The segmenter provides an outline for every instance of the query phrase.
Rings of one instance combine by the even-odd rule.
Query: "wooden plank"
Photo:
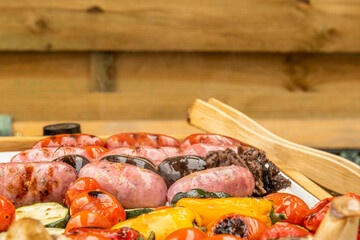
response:
[[[212,53],[131,53],[127,52],[116,54],[113,67],[103,73],[109,80],[107,84],[95,80],[93,75],[89,74],[92,70],[88,67],[96,61],[89,61],[90,54],[80,53],[4,53],[0,54],[0,91],[9,94],[20,94],[32,91],[35,95],[39,92],[86,92],[100,88],[121,92],[156,92],[160,93],[187,92],[209,91],[216,88],[218,92],[228,91],[228,94],[238,94],[244,92],[273,92],[296,91],[336,92],[340,91],[349,92],[360,92],[360,54],[296,54],[288,55],[284,54]],[[112,68],[118,69],[113,73]]]
[[[260,93],[245,93],[238,95],[228,95],[227,92],[221,93],[214,91],[207,91],[206,93],[190,94],[185,93],[171,94],[163,93],[162,95],[149,93],[97,93],[85,94],[79,93],[75,94],[57,93],[48,94],[44,93],[35,96],[31,94],[23,94],[21,98],[17,95],[12,95],[0,96],[0,102],[6,102],[8,103],[0,106],[0,112],[11,113],[16,120],[71,120],[75,119],[80,120],[148,119],[175,119],[184,118],[192,100],[198,97],[205,99],[212,97],[216,98],[239,109],[246,114],[254,118],[264,117],[275,118],[354,118],[359,117],[360,109],[360,94],[324,93],[306,93],[300,92],[279,94],[275,93],[264,94]]]
[[[88,91],[89,53],[7,53],[2,52],[0,55],[0,92],[3,94],[18,94],[19,97],[24,93],[31,93],[35,95],[44,92],[51,93],[62,92],[75,93]],[[6,101],[0,103],[6,103]]]
[[[307,146],[323,149],[330,149],[355,148],[360,149],[360,141],[358,137],[360,134],[360,118],[348,119],[269,119],[261,118],[255,120],[272,132],[288,140]],[[143,132],[141,131],[167,134],[182,139],[191,134],[201,132],[200,130],[189,125],[182,119],[180,120],[151,120],[107,121],[77,121],[81,126],[83,132],[96,135],[110,135],[122,132]],[[13,123],[13,131],[15,136],[38,136],[42,135],[42,127],[51,124],[59,123],[59,121],[17,121]]]
[[[177,119],[184,118],[187,109],[193,99],[200,97],[204,99],[216,97],[240,109],[252,117],[263,118],[316,118],[356,118],[360,117],[359,105],[360,79],[360,54],[298,54],[294,55],[276,54],[188,53],[118,53],[113,66],[117,69],[114,79],[113,93],[105,94],[89,93],[90,84],[89,69],[89,53],[12,53],[0,54],[0,81],[1,101],[0,112],[13,115],[15,120],[104,120],[127,119]]]
[[[90,56],[90,81],[89,86],[91,91],[111,92],[115,90],[115,85],[116,83],[114,79],[114,70],[115,72],[114,63],[114,53],[108,52],[92,52]]]
[[[192,51],[267,51],[294,52],[303,51],[326,52],[360,52],[360,31],[356,31],[360,25],[360,2],[355,0],[344,1],[340,0],[327,1],[321,0],[301,1],[275,0],[246,0],[240,1],[230,0],[218,1],[212,0],[188,1],[172,1],[158,0],[149,2],[145,0],[133,1],[113,1],[109,0],[95,1],[75,0],[70,3],[62,1],[21,0],[17,1],[0,1],[0,50],[35,50],[39,51],[60,50],[101,50]]]

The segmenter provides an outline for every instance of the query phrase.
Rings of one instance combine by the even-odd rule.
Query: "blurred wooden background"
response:
[[[140,0],[134,1],[86,0],[63,1],[19,0],[15,1],[0,1],[0,113],[12,115],[15,122],[14,130],[24,134],[34,121],[126,121],[134,119],[148,121],[170,119],[185,119],[187,109],[195,98],[215,97],[233,106],[251,117],[259,120],[271,130],[300,143],[321,146],[327,140],[342,146],[360,147],[360,72],[360,0],[246,0],[154,1]],[[102,134],[108,134],[103,126]],[[332,131],[338,134],[329,136]]]

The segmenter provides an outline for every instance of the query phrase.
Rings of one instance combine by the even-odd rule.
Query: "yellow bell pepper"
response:
[[[235,213],[252,217],[256,218],[262,221],[269,227],[272,222],[270,217],[274,204],[272,201],[264,199],[248,198],[220,198],[218,199],[214,198],[210,199],[196,198],[183,198],[178,201],[176,205],[178,207],[185,207],[192,210],[200,215],[202,224],[202,226],[206,226],[215,220],[226,214]]]
[[[156,240],[161,240],[165,238],[170,233],[182,228],[186,228],[193,227],[194,222],[200,226],[201,224],[201,220],[198,214],[197,214],[188,208],[180,207],[176,207],[172,208],[168,208],[154,211],[149,213],[143,214],[135,218],[124,221],[119,223],[115,225],[112,229],[118,229],[124,227],[129,227],[135,229],[145,236],[144,237],[148,238],[152,231],[153,233],[154,231]]]

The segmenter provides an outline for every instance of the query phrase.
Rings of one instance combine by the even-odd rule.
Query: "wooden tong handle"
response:
[[[208,101],[209,104],[220,110],[224,112],[241,124],[247,127],[253,131],[263,136],[273,140],[286,146],[290,146],[320,155],[333,159],[344,165],[355,169],[360,167],[357,164],[350,161],[339,156],[326,152],[294,143],[278,136],[266,129],[255,121],[243,113],[228,105],[214,98],[210,98]]]
[[[282,164],[288,165],[297,170],[319,184],[331,190],[341,193],[353,192],[360,195],[360,167],[351,168],[331,158],[291,146],[284,145],[281,143],[257,133],[245,126],[241,124],[224,112],[205,102],[196,99],[189,110],[189,123],[206,131],[226,135],[241,140],[251,145],[264,150],[271,161],[278,165],[281,169]]]

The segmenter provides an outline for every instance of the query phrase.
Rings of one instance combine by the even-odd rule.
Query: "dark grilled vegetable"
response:
[[[194,172],[204,170],[206,169],[206,163],[203,158],[196,156],[177,156],[168,158],[161,162],[161,163],[158,167],[158,172],[160,176],[164,179],[166,184],[168,188],[176,181],[183,177],[188,175]]]
[[[62,162],[63,162],[70,165],[71,166],[79,173],[82,167],[91,162],[86,158],[84,156],[73,154],[69,155],[65,155],[53,160],[53,161]]]
[[[156,173],[157,173],[157,167],[149,160],[145,158],[133,156],[117,154],[115,155],[107,155],[100,159],[100,161],[107,161],[117,163],[124,163],[133,165],[141,168],[150,170]]]
[[[200,189],[192,189],[185,193],[181,192],[176,194],[173,198],[171,204],[176,204],[180,199],[185,198],[229,198],[232,196],[228,194],[223,192],[210,192]]]

